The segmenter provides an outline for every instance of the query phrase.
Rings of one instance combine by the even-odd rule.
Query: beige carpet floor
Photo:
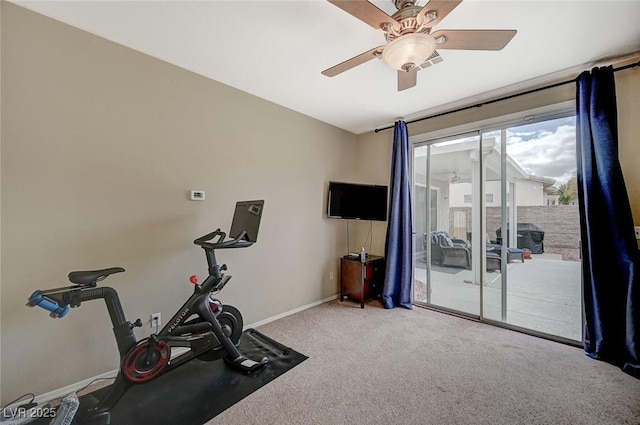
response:
[[[640,382],[614,366],[587,358],[581,349],[420,308],[383,310],[378,301],[370,301],[364,310],[354,303],[333,301],[262,326],[259,331],[311,358],[249,396],[212,420],[208,424],[488,424],[496,425],[531,424],[640,424]]]

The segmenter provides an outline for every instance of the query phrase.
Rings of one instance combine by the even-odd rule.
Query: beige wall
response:
[[[377,133],[369,133],[359,136],[359,140],[357,152],[358,164],[357,172],[359,180],[370,184],[389,185],[390,181],[391,157],[393,139],[393,130],[385,132]],[[384,255],[384,243],[386,235],[386,222],[374,222],[372,224],[372,250],[367,244],[367,251],[375,255]],[[355,240],[360,241],[368,240],[369,222],[355,222],[354,226],[356,235]],[[351,244],[352,251],[361,249],[359,245],[354,248],[354,244]]]
[[[640,167],[638,167],[640,155],[640,69],[636,68],[616,73],[616,88],[619,129],[619,155],[632,210],[635,225],[640,227]],[[639,249],[640,241],[637,241]]]
[[[236,200],[262,199],[266,201],[258,243],[249,249],[220,251],[219,260],[228,264],[233,279],[221,295],[222,300],[242,310],[246,325],[337,294],[337,279],[329,280],[330,271],[337,275],[337,258],[346,251],[343,222],[325,219],[326,187],[329,180],[356,180],[352,165],[356,160],[357,136],[7,3],[2,2],[2,236],[1,374],[2,404],[28,392],[43,393],[118,368],[117,350],[104,304],[99,301],[87,302],[64,318],[52,321],[44,310],[25,308],[26,299],[34,290],[66,286],[68,271],[123,266],[128,272],[110,277],[103,283],[118,289],[128,319],[141,318],[146,325],[136,330],[138,338],[149,334],[149,314],[159,311],[166,322],[192,291],[188,279],[191,274],[206,275],[204,252],[191,241],[217,227],[228,230]],[[206,190],[205,202],[188,201],[189,189]]]
[[[637,164],[640,153],[640,121],[637,116],[640,109],[640,72],[637,68],[616,73],[617,98],[618,106],[620,159],[636,225],[640,225],[640,168]],[[408,125],[410,137],[419,139],[422,135],[494,118],[545,107],[575,99],[575,85],[570,84],[477,108]],[[358,156],[360,162],[359,175],[373,181],[388,181],[392,145],[393,129],[388,129],[377,133],[371,132],[359,136]],[[384,233],[375,234],[374,246],[384,246]]]

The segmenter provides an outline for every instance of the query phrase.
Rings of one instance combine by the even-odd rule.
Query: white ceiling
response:
[[[465,0],[434,29],[515,29],[519,32],[504,50],[497,52],[438,50],[444,62],[419,72],[417,86],[402,92],[396,91],[396,72],[380,60],[373,60],[332,78],[321,75],[321,71],[385,42],[383,34],[324,0],[182,1],[18,1],[13,2],[50,17],[349,131],[359,134],[390,124],[398,118],[410,119],[422,116],[430,111],[465,100],[479,100],[490,92],[495,94],[542,77],[578,71],[600,60],[640,51],[640,1],[583,1]],[[389,14],[396,12],[391,0],[372,1]]]

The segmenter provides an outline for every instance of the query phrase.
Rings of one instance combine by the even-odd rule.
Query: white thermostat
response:
[[[200,201],[205,200],[205,192],[200,190],[191,190],[190,193],[190,200],[195,201]]]

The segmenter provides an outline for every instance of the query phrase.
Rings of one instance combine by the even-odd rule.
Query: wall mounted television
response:
[[[387,200],[388,186],[359,184],[339,182],[329,182],[328,197],[328,218],[335,218],[386,221],[387,217]]]

